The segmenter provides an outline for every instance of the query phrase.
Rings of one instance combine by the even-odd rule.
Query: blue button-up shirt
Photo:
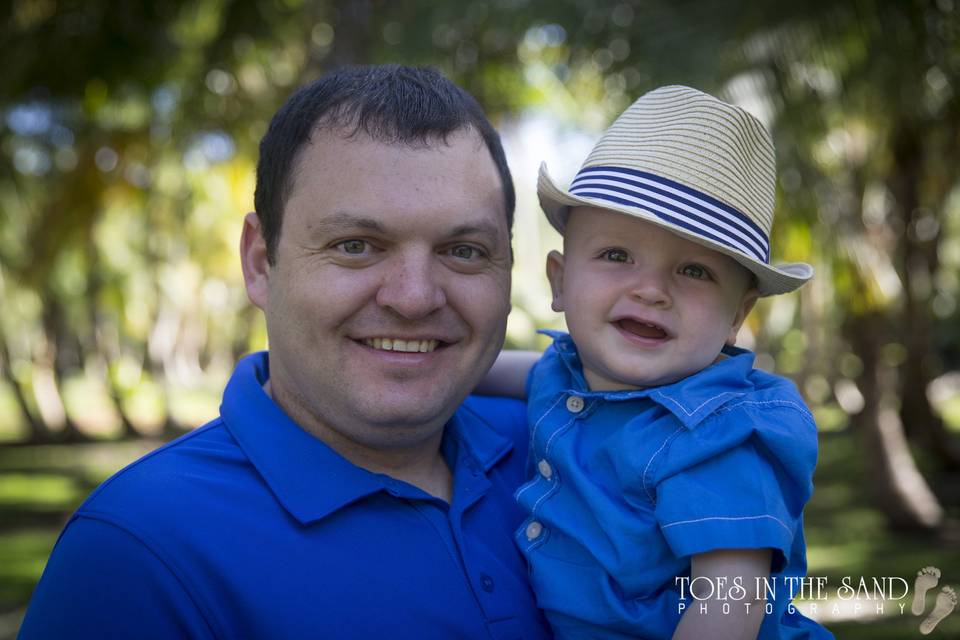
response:
[[[261,388],[269,374],[265,352],[241,360],[225,390],[220,418],[132,464],[102,485],[77,511],[61,536],[32,599],[20,636],[24,638],[412,638],[541,639],[550,635],[529,588],[526,566],[511,537],[523,516],[512,495],[524,476],[527,436],[522,402],[483,398],[468,399],[446,426],[441,449],[453,473],[453,497],[450,505],[406,483],[356,467],[291,421]]]
[[[626,391],[590,391],[585,381],[576,348],[568,334],[551,332],[555,340],[530,374],[528,414],[534,477],[516,493],[529,515],[515,535],[531,566],[531,575],[538,601],[559,636],[574,638],[670,638],[682,614],[679,577],[689,576],[692,555],[720,549],[770,548],[775,551],[770,584],[777,591],[761,629],[760,638],[833,637],[826,630],[789,609],[789,577],[804,576],[806,567],[801,511],[811,494],[817,444],[816,425],[792,382],[753,368],[753,354],[742,349],[726,348],[726,358],[685,379],[669,385]]]

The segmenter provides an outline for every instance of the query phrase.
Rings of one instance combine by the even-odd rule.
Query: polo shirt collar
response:
[[[583,375],[581,363],[573,340],[567,333],[554,331],[541,331],[554,338],[555,347],[570,379],[572,389],[586,398],[600,398],[607,401],[624,401],[640,398],[648,398],[670,412],[688,429],[694,429],[708,416],[729,402],[745,395],[754,386],[749,378],[754,366],[754,354],[748,350],[726,345],[722,351],[726,358],[709,366],[698,373],[670,384],[627,391],[590,391]]]
[[[264,390],[263,386],[269,378],[268,351],[247,355],[239,361],[225,389],[221,406],[221,416],[227,428],[280,503],[291,515],[304,524],[324,518],[338,510],[377,492],[396,490],[397,482],[385,475],[371,472],[352,464],[320,440],[303,429],[288,416]],[[459,412],[447,423],[444,438],[445,452],[454,442],[453,449],[458,450],[461,445],[486,472],[511,449],[511,442],[488,428],[469,428],[470,419]],[[447,457],[452,471],[457,458]]]
[[[446,426],[442,446],[451,446],[463,447],[458,456],[448,455],[447,460],[453,472],[454,463],[466,455],[467,464],[476,463],[484,473],[488,472],[513,449],[514,444],[512,440],[502,435],[491,426],[485,423],[485,418],[462,407],[452,417]]]

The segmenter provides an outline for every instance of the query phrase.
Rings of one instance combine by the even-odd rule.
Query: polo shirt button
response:
[[[584,402],[583,398],[579,396],[572,395],[567,398],[566,405],[567,410],[573,413],[578,413],[582,411],[584,407]]]
[[[538,464],[538,468],[539,472],[543,478],[548,479],[552,478],[553,472],[552,468],[547,460],[541,459]]]
[[[485,574],[481,574],[481,585],[484,591],[489,593],[493,592],[494,588],[494,581],[489,575]]]
[[[534,540],[540,536],[543,530],[542,524],[537,521],[532,521],[527,525],[525,532],[527,539],[531,541]]]

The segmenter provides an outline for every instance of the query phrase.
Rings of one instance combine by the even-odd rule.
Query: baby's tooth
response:
[[[376,349],[380,349],[382,345],[382,339],[380,338],[374,338],[372,342],[372,346]]]
[[[393,350],[393,342],[389,339],[383,339],[381,348],[384,350],[388,350],[389,351]]]
[[[422,353],[424,353],[428,351],[428,341],[424,340],[420,341],[419,342],[418,347],[418,351]]]

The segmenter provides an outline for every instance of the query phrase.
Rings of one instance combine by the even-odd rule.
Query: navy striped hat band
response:
[[[640,170],[611,166],[595,166],[582,168],[572,182],[569,192],[575,196],[610,202],[616,205],[641,209],[654,215],[661,220],[761,262],[769,264],[769,240],[765,231],[742,212],[702,192],[677,182]]]

